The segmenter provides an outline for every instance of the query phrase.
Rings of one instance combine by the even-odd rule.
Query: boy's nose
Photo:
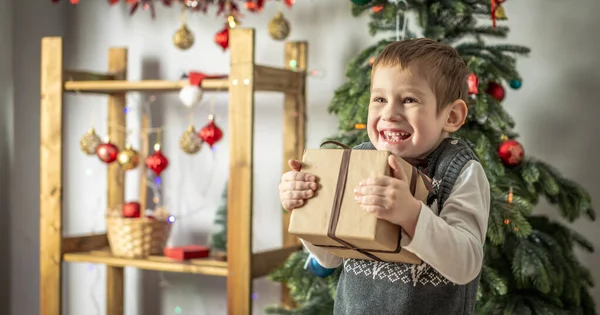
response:
[[[390,103],[388,103],[383,109],[381,114],[382,120],[389,122],[396,122],[401,120],[402,118],[401,114],[397,108]]]

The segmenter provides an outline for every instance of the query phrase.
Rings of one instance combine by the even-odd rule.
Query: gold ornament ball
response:
[[[182,24],[178,30],[176,32],[173,37],[173,41],[174,45],[180,49],[184,50],[188,49],[193,46],[194,42],[194,37],[193,33],[189,30],[186,24]]]
[[[135,150],[129,145],[123,150],[122,150],[118,153],[117,160],[118,162],[124,170],[129,170],[133,169],[137,167],[139,163],[139,153]]]
[[[81,150],[86,154],[89,155],[94,155],[96,154],[96,150],[97,148],[102,142],[101,138],[96,134],[94,128],[92,128],[81,138],[80,143]]]
[[[283,40],[287,38],[290,33],[290,25],[283,15],[282,12],[278,12],[269,23],[268,27],[269,33],[273,39],[278,40]]]
[[[183,152],[190,154],[194,154],[200,151],[203,142],[196,131],[194,126],[189,126],[187,130],[183,133],[180,139],[179,145]]]

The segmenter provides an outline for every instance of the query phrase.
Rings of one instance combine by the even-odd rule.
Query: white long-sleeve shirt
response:
[[[490,205],[490,187],[486,176],[481,164],[477,161],[471,160],[463,168],[453,187],[452,191],[439,215],[435,214],[437,210],[437,203],[433,204],[431,208],[422,203],[420,212],[413,238],[408,243],[403,245],[403,248],[415,254],[449,280],[457,284],[466,284],[475,278],[480,271],[483,261],[483,250],[487,229]],[[334,268],[342,265],[343,259],[321,248],[302,240],[304,245],[323,267]]]

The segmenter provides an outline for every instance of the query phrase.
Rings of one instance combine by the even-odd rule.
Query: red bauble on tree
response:
[[[502,85],[499,84],[494,82],[490,82],[488,85],[486,92],[499,102],[503,101],[503,100],[505,96],[505,90]]]
[[[478,90],[479,80],[477,76],[473,73],[472,73],[468,76],[467,80],[468,86],[468,91],[469,95],[475,95],[479,93]]]
[[[118,153],[119,151],[117,147],[109,141],[106,142],[97,146],[96,151],[97,156],[104,162],[107,163],[111,163],[117,160]]]
[[[214,115],[209,115],[208,120],[209,118],[209,123],[200,130],[199,135],[202,140],[208,144],[212,148],[214,144],[220,140],[222,138],[223,134],[219,127],[215,124],[214,119]]]
[[[225,50],[228,48],[229,32],[229,28],[227,24],[225,24],[225,27],[215,35],[215,42]]]
[[[510,166],[515,166],[519,165],[522,161],[524,157],[524,149],[522,145],[518,141],[510,139],[511,140],[506,140],[501,143],[498,149],[498,154],[501,160],[505,165]]]
[[[155,150],[154,154],[151,155],[147,157],[145,162],[147,167],[151,170],[158,176],[166,169],[169,163],[168,164],[168,159],[163,155],[160,149],[160,145],[157,143],[154,148]]]

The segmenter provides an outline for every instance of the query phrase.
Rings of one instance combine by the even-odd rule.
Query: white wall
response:
[[[11,80],[15,84],[13,124],[3,124],[0,130],[0,166],[9,152],[13,153],[10,196],[11,314],[36,314],[38,310],[39,258],[38,254],[39,136],[39,73],[40,37],[47,35],[65,35],[66,67],[106,70],[108,47],[126,45],[129,49],[129,79],[175,79],[184,71],[194,70],[210,73],[227,73],[229,56],[212,42],[223,21],[212,14],[187,18],[198,43],[188,52],[180,52],[173,47],[170,38],[179,25],[179,9],[158,9],[156,20],[151,21],[148,12],[138,12],[131,18],[125,7],[109,7],[105,1],[84,1],[75,8],[65,3],[54,6],[48,0],[37,5],[14,0],[13,33],[4,27],[9,19],[1,19],[0,39],[13,35],[13,55],[0,51],[0,65],[13,63],[14,76],[0,74],[0,89],[4,102],[11,104]],[[577,6],[563,1],[531,0],[505,3],[512,31],[508,42],[528,45],[533,51],[530,58],[519,61],[519,68],[524,78],[524,86],[518,93],[509,89],[505,104],[517,122],[527,153],[540,157],[559,168],[564,174],[588,187],[597,205],[600,198],[600,186],[592,181],[600,175],[593,166],[600,154],[592,137],[598,127],[594,120],[598,111],[594,96],[600,85],[598,78],[600,67],[594,58],[598,44],[593,43],[600,26],[594,14],[600,6],[591,0],[580,0]],[[226,134],[213,153],[206,149],[196,156],[186,156],[178,149],[178,138],[189,122],[190,113],[179,104],[176,95],[161,95],[152,107],[153,126],[166,125],[163,148],[172,163],[164,175],[166,207],[181,217],[172,234],[171,243],[208,242],[207,236],[216,228],[212,224],[227,176],[227,99],[225,93],[211,94],[206,99],[216,95],[215,110],[219,124]],[[292,10],[284,10],[293,27],[290,40],[309,40],[309,68],[325,70],[326,77],[308,79],[308,147],[316,147],[323,138],[336,131],[336,119],[327,115],[326,110],[334,89],[342,85],[347,62],[370,42],[365,16],[357,20],[350,15],[350,2],[346,0],[313,1],[298,1]],[[106,131],[106,98],[99,96],[76,95],[66,97],[65,123],[64,224],[65,234],[80,234],[104,229],[103,215],[105,204],[105,167],[97,159],[84,156],[79,150],[79,138],[90,127],[94,116],[96,129],[103,135]],[[225,279],[218,278],[126,270],[126,314],[173,314],[176,306],[182,307],[183,314],[225,314]],[[255,222],[254,251],[272,248],[280,245],[280,216],[276,190],[281,168],[281,146],[282,96],[270,93],[259,93],[256,99]],[[104,267],[81,264],[67,264],[65,281],[65,314],[96,314],[96,306],[104,314]],[[242,26],[256,28],[258,48],[256,57],[258,64],[283,66],[283,44],[270,39],[266,25],[278,7],[270,2],[260,15],[247,14]],[[262,280],[256,282],[255,314],[260,314],[265,305],[278,301],[278,287]],[[147,95],[130,95],[131,112],[127,121],[136,130],[141,99]],[[134,199],[138,195],[137,172],[131,172],[127,178],[127,199]],[[600,253],[581,257],[600,280]],[[580,222],[575,227],[600,246],[593,223]],[[192,112],[197,128],[205,125],[209,101],[203,107]],[[6,150],[6,136],[14,143],[14,150]],[[554,209],[541,204],[540,210],[554,215]],[[171,284],[160,288],[161,275]],[[0,114],[10,116],[9,105]],[[594,295],[600,302],[600,290],[595,289]],[[41,23],[34,27],[24,19]],[[5,168],[0,168],[0,178],[4,177]],[[5,190],[0,188],[0,204]],[[6,0],[0,0],[2,6],[10,3]],[[138,144],[133,133],[132,144]]]

